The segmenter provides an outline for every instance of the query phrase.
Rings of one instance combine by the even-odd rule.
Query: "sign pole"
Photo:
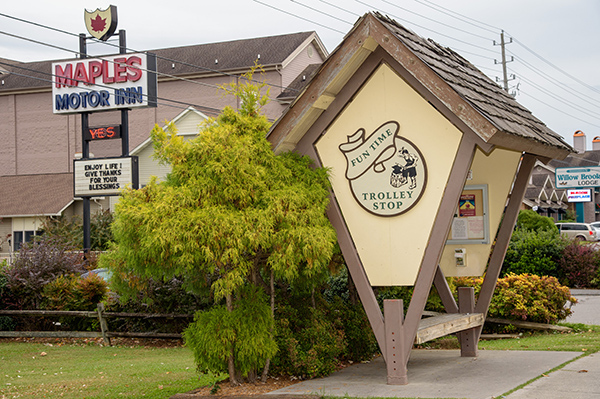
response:
[[[91,247],[91,214],[90,197],[86,195],[83,199],[83,249],[85,255],[89,254]],[[82,136],[82,159],[89,159],[89,142],[86,138],[86,133],[89,129],[89,112],[85,112],[81,114]],[[80,58],[87,58],[86,34],[79,34]]]
[[[129,124],[128,117],[128,109],[121,109],[121,123],[122,135],[121,139],[122,149],[122,156],[125,157],[129,155],[129,139],[128,128]],[[119,30],[119,48],[120,54],[126,54],[127,50],[126,45],[126,30]]]

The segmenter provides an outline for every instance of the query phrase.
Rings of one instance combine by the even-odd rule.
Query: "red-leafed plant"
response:
[[[598,268],[600,261],[600,253],[594,250],[591,246],[583,245],[577,242],[573,242],[564,248],[562,256],[559,260],[559,271],[561,275],[561,280],[570,287],[575,288],[594,288],[593,282],[598,273]]]

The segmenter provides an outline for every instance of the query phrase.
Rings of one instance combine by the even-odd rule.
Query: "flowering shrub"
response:
[[[516,320],[524,320],[542,323],[556,323],[567,318],[573,312],[565,306],[567,301],[576,302],[571,296],[569,288],[560,284],[557,278],[549,276],[541,276],[525,274],[518,275],[511,274],[498,280],[488,313],[489,317],[502,318]],[[483,278],[469,278],[464,277],[455,279],[456,287],[474,287],[476,296],[480,291]]]

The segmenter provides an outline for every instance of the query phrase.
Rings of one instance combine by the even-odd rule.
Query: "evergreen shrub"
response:
[[[511,274],[534,274],[540,276],[550,276],[559,277],[561,272],[558,263],[562,257],[565,248],[570,242],[559,235],[557,231],[551,230],[528,230],[517,228],[513,233],[505,257],[502,270],[501,277]]]
[[[199,371],[228,372],[228,358],[234,354],[236,368],[244,377],[251,373],[257,375],[259,370],[265,365],[266,361],[274,356],[277,351],[277,347],[272,333],[274,325],[270,309],[264,294],[255,287],[248,286],[243,289],[232,310],[228,311],[225,306],[217,305],[208,310],[197,312],[194,320],[184,332],[186,345],[192,350]]]

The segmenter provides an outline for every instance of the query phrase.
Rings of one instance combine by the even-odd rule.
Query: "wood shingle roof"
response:
[[[472,131],[488,144],[508,149],[526,152],[548,158],[562,159],[573,150],[561,136],[550,129],[482,72],[459,54],[430,40],[419,36],[388,17],[376,12],[366,14],[358,20],[342,42],[321,66],[305,90],[274,125],[269,136],[276,152],[292,150],[309,127],[329,105],[334,102],[348,80],[356,73],[371,55],[399,63],[394,68],[429,102],[436,101],[447,117],[456,117],[455,124]]]
[[[421,60],[425,63],[463,98],[484,116],[499,130],[503,132],[560,148],[571,149],[561,136],[550,129],[505,91],[472,64],[457,53],[450,49],[442,46],[430,39],[422,38],[388,17],[375,12],[376,17]]]

